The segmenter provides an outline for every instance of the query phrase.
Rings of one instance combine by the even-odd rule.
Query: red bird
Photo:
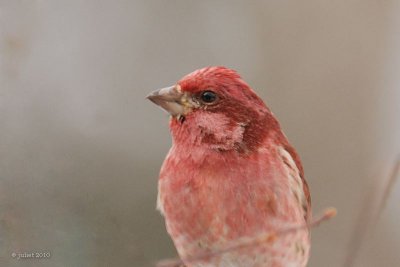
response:
[[[232,245],[251,240],[266,234],[296,225],[305,225],[311,217],[310,195],[299,157],[282,131],[278,121],[266,105],[235,71],[224,67],[207,67],[186,75],[173,86],[161,89],[150,94],[148,98],[171,114],[170,126],[173,143],[161,169],[159,181],[158,208],[165,217],[167,231],[171,236],[182,261],[189,267],[257,267],[295,267],[306,266],[309,257],[310,243],[309,229],[305,228],[252,246],[229,250]],[[200,259],[198,255],[210,255]]]

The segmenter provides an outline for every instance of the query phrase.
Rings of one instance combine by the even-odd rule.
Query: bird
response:
[[[310,228],[304,227],[291,233],[266,240],[255,245],[239,246],[266,234],[277,232],[286,227],[307,224],[311,217],[311,199],[300,157],[283,132],[276,117],[257,94],[241,77],[235,70],[221,66],[209,66],[191,72],[179,80],[174,85],[157,90],[149,94],[147,98],[170,114],[169,126],[172,137],[172,145],[161,167],[158,183],[157,208],[164,217],[166,228],[185,267],[303,267],[307,265],[310,252]],[[235,243],[240,245],[234,249]]]

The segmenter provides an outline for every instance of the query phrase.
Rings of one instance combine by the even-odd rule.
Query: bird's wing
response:
[[[299,201],[304,210],[304,215],[307,221],[311,218],[311,199],[309,190],[308,185],[304,177],[304,173],[302,165],[300,161],[299,157],[293,147],[287,145],[283,147],[280,147],[279,152],[282,160],[288,172],[289,176],[289,182],[290,188],[298,201]]]

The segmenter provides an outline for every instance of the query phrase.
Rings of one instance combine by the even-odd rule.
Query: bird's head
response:
[[[184,141],[194,144],[204,144],[219,150],[229,150],[234,149],[242,151],[248,150],[261,142],[268,130],[279,126],[272,114],[255,92],[247,85],[235,71],[221,66],[209,67],[197,70],[185,76],[174,85],[152,92],[147,98],[171,114],[171,129],[175,142]]]

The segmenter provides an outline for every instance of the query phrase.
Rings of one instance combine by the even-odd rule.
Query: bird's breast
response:
[[[173,240],[181,257],[198,254],[207,251],[213,251],[223,248],[228,244],[244,238],[251,238],[265,232],[271,231],[289,224],[304,222],[299,206],[289,189],[290,183],[286,176],[283,163],[277,160],[276,149],[267,149],[260,153],[244,158],[239,157],[225,153],[192,151],[193,154],[184,154],[172,148],[162,168],[159,183],[159,207],[165,215],[167,229]],[[202,157],[198,154],[208,154]]]

